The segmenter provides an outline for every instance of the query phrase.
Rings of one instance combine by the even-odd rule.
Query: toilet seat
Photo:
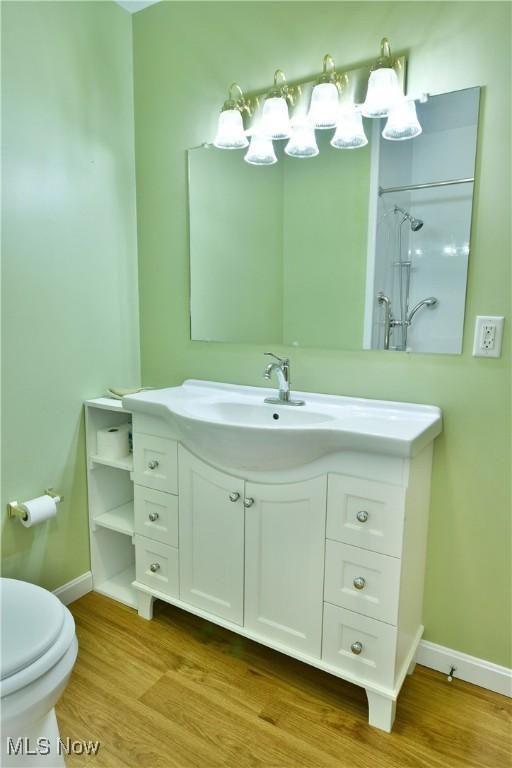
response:
[[[0,582],[0,594],[2,649],[0,664],[1,696],[5,697],[37,680],[61,660],[72,644],[75,636],[75,627],[73,618],[68,610],[55,595],[35,585],[18,580],[2,578]]]

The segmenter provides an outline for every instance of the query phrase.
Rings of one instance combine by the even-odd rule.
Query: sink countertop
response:
[[[123,405],[132,412],[158,416],[171,421],[178,430],[185,444],[193,448],[195,443],[204,447],[214,441],[220,453],[225,454],[223,440],[230,443],[227,458],[233,459],[247,451],[257,466],[275,467],[280,460],[288,466],[313,460],[329,453],[345,450],[365,451],[409,458],[417,454],[442,431],[442,412],[435,406],[292,391],[292,396],[306,400],[304,407],[264,403],[264,399],[276,390],[264,387],[243,386],[190,379],[177,387],[143,391],[123,398]]]

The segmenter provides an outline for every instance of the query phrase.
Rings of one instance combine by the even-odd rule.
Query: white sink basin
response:
[[[305,407],[286,407],[278,406],[276,410],[272,405],[264,403],[260,394],[261,403],[255,404],[240,402],[227,402],[220,400],[197,402],[194,407],[194,415],[204,421],[253,427],[294,427],[324,423],[335,419],[334,415],[311,410]]]
[[[192,380],[186,380],[182,386],[156,390],[148,390],[123,398],[123,404],[129,411],[160,417],[168,420],[182,443],[205,459],[221,465],[254,470],[277,470],[306,464],[328,454],[340,451],[360,451],[404,457],[413,457],[440,433],[442,428],[441,412],[439,407],[296,392],[292,396],[306,400],[305,406],[278,405],[263,403],[269,393],[269,389]]]

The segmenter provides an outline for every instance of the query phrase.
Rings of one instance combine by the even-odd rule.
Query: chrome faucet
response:
[[[278,397],[271,397],[265,398],[265,403],[299,406],[305,404],[305,401],[292,399],[290,396],[290,362],[288,358],[281,358],[270,352],[266,352],[265,355],[272,357],[277,361],[268,364],[265,368],[263,376],[266,380],[271,380],[272,374],[275,373],[277,379],[279,391],[278,392]]]

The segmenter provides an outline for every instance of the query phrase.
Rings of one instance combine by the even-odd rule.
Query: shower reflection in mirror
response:
[[[396,271],[396,281],[398,285],[396,292],[399,298],[399,317],[393,316],[390,298],[380,291],[378,295],[378,303],[385,305],[384,324],[384,349],[390,349],[391,334],[396,330],[396,340],[392,348],[402,351],[407,350],[408,329],[411,325],[417,312],[424,307],[435,307],[439,301],[434,297],[429,297],[418,301],[412,309],[409,308],[411,271],[412,262],[410,258],[404,258],[402,243],[402,228],[406,221],[410,228],[411,232],[417,232],[423,227],[424,223],[421,219],[416,218],[399,206],[395,206],[384,215],[394,214],[400,216],[400,222],[397,227],[397,260],[392,264]]]
[[[370,208],[365,334],[365,348],[403,351],[461,353],[474,178],[479,92],[477,88],[434,97],[419,106],[424,134],[416,140],[399,147],[399,157],[396,144],[379,140],[373,142],[372,172],[373,216]]]

